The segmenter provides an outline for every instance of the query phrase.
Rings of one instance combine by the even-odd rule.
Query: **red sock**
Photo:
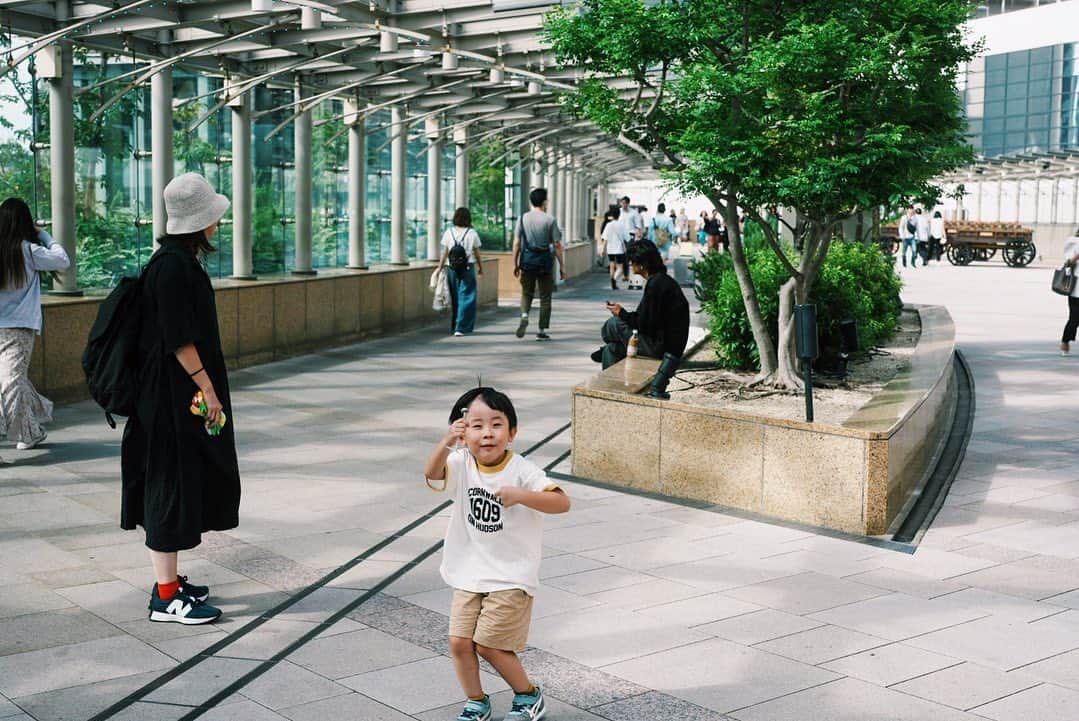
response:
[[[163,600],[170,600],[175,596],[179,589],[180,585],[179,579],[176,580],[170,583],[158,584],[158,591],[159,597]]]

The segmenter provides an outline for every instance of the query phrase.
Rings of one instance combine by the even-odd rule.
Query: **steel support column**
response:
[[[310,109],[299,114],[294,121],[295,197],[295,250],[293,275],[312,275],[316,272],[312,268],[312,177],[313,173],[312,152],[312,119]],[[304,96],[301,81],[297,78],[295,85],[295,100],[300,101]]]
[[[425,133],[430,147],[427,153],[427,260],[438,261],[440,254],[440,244],[442,232],[441,184],[443,148],[441,138],[438,117],[426,119]]]
[[[556,152],[553,148],[548,148],[547,153],[547,167],[545,173],[545,177],[549,205],[548,211],[557,219],[558,159]]]
[[[359,116],[359,109],[354,103],[347,103],[345,122],[349,124],[348,140],[349,164],[348,178],[349,252],[348,267],[354,269],[366,269],[365,248],[366,220],[365,216],[366,184],[366,132],[364,119]]]
[[[467,148],[468,134],[467,128],[459,128],[454,130],[454,140],[456,153],[455,174],[455,207],[468,207],[469,201],[469,174],[470,168]]]
[[[244,94],[230,102],[232,135],[232,209],[233,277],[239,279],[254,279],[253,259],[252,136],[250,94]]]
[[[155,240],[165,235],[167,223],[167,215],[163,195],[165,187],[172,180],[175,170],[173,159],[173,86],[171,69],[165,69],[151,77],[151,168],[152,224],[153,236]]]
[[[69,268],[58,272],[53,293],[61,295],[79,295],[76,266],[75,187],[73,108],[73,66],[71,45],[64,40],[53,47],[54,57],[54,71],[48,82],[48,89],[50,108],[50,154],[52,222],[51,233],[64,247],[71,261]],[[58,0],[55,5],[57,23],[63,23],[71,17],[70,4],[67,0]]]
[[[405,243],[406,235],[406,164],[407,127],[404,122],[404,111],[395,104],[391,109],[391,265],[408,265]]]

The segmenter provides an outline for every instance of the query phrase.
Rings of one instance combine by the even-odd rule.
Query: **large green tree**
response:
[[[545,29],[561,64],[582,68],[586,78],[565,101],[574,112],[590,119],[657,168],[681,190],[706,196],[724,213],[730,233],[732,257],[761,361],[760,381],[783,387],[800,387],[793,347],[793,304],[806,302],[840,221],[897,197],[931,194],[930,179],[970,159],[955,80],[959,67],[977,50],[963,38],[962,26],[972,7],[964,0],[673,0],[647,4],[642,0],[583,0],[578,6],[554,10]],[[758,223],[790,277],[781,289],[778,345],[770,338],[746,259],[737,214],[739,208]],[[765,211],[792,208],[799,218],[793,247],[780,242],[780,231],[762,217]]]

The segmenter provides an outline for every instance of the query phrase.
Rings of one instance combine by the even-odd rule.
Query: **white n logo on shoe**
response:
[[[166,610],[167,613],[183,616],[187,615],[191,609],[191,605],[186,603],[179,598],[176,598],[171,601]]]

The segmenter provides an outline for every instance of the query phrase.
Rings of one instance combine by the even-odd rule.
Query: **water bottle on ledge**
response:
[[[627,357],[632,358],[637,357],[638,353],[638,347],[639,339],[637,330],[634,330],[631,337],[628,342],[627,347]]]

